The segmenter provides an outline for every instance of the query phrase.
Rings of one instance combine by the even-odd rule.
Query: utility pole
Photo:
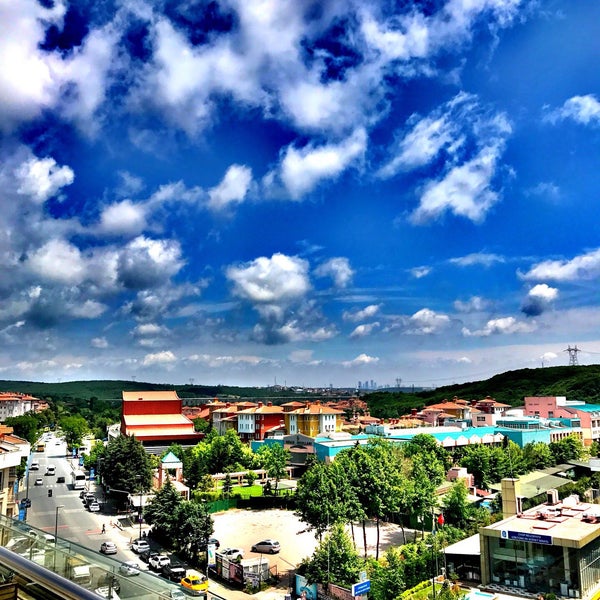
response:
[[[563,350],[569,353],[569,366],[578,366],[578,362],[577,353],[581,351],[576,344],[573,348],[569,345],[567,349]]]

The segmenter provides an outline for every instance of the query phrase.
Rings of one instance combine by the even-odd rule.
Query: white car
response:
[[[239,548],[226,548],[218,552],[218,554],[223,556],[230,560],[242,559],[244,555],[244,551]]]
[[[100,587],[95,589],[95,593],[102,598],[116,600],[120,600],[120,598],[115,590],[106,586],[104,587]]]
[[[132,543],[131,550],[134,552],[139,554],[145,551],[146,551],[150,550],[150,546],[148,542],[144,539],[137,539]]]
[[[139,564],[134,561],[128,561],[121,564],[119,568],[119,573],[125,576],[134,576],[139,575],[141,568]]]
[[[100,511],[100,507],[99,503],[95,502],[92,502],[89,506],[89,511],[92,512],[98,512]]]
[[[148,563],[150,568],[156,571],[160,571],[164,567],[170,565],[170,558],[166,555],[161,554],[157,554],[150,557]]]

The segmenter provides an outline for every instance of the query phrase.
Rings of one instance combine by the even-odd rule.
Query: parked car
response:
[[[134,561],[126,561],[120,565],[119,569],[119,573],[125,576],[134,576],[139,575],[141,568],[139,564]]]
[[[43,485],[43,479],[41,478],[36,478],[35,482],[35,486],[38,486]]]
[[[191,595],[196,596],[205,595],[208,589],[209,581],[205,575],[192,573],[182,579],[180,583],[183,589],[187,591]]]
[[[214,545],[217,550],[220,546],[220,543],[218,539],[214,537],[212,537],[208,539],[208,545]],[[206,548],[206,546],[203,542],[200,548],[204,551]]]
[[[225,557],[230,560],[235,560],[243,558],[244,554],[243,550],[239,548],[226,548],[223,550],[218,552],[218,554]]]
[[[185,565],[174,564],[170,564],[162,567],[160,574],[161,576],[174,582],[178,583],[185,577],[187,573],[187,569]]]
[[[177,589],[173,589],[172,591],[171,589],[168,598],[171,600],[187,600],[187,597],[181,590]]]
[[[148,563],[150,568],[155,571],[160,571],[164,567],[170,564],[170,559],[167,555],[161,554],[156,554],[149,557]]]
[[[95,588],[95,593],[102,598],[116,600],[121,600],[117,592],[112,588],[108,586],[103,587]]]
[[[100,504],[97,502],[93,502],[88,505],[88,507],[90,512],[100,512]]]
[[[61,476],[57,477],[57,483],[65,483],[65,478],[64,476]]]
[[[150,546],[146,539],[137,539],[132,543],[131,550],[134,552],[140,554],[143,552],[148,551],[150,550]]]
[[[159,554],[159,553],[155,551],[151,551],[149,547],[148,549],[143,551],[139,553],[139,556],[142,561],[146,563],[149,563],[150,558],[154,556]]]
[[[255,552],[264,553],[274,554],[280,552],[280,543],[276,540],[270,539],[266,539],[257,543],[252,546],[251,551]]]
[[[116,554],[118,550],[117,551],[117,547],[115,543],[111,541],[106,541],[102,543],[100,548],[100,552],[104,554]]]

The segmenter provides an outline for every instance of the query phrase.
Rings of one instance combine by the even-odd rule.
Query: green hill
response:
[[[580,400],[589,403],[600,403],[600,364],[589,366],[567,366],[517,370],[503,373],[486,380],[445,386],[430,390],[413,393],[399,393],[377,392],[364,396],[372,416],[383,418],[397,417],[409,413],[412,408],[420,409],[427,405],[456,397],[469,401],[482,399],[489,396],[500,402],[508,404],[514,407],[522,405],[525,396],[566,396],[568,400]]]

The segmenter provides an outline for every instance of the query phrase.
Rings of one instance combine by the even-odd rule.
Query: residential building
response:
[[[287,435],[303,434],[313,438],[319,435],[341,431],[343,422],[343,417],[344,411],[330,407],[321,403],[319,400],[315,402],[309,402],[297,408],[288,404],[283,406],[284,410],[283,414],[285,425],[285,431]]]
[[[8,427],[4,425],[0,425],[0,514],[10,517],[18,518],[19,512],[16,484],[17,480],[17,467],[20,465],[22,458],[29,456],[31,449],[29,442],[15,435],[12,427]]]
[[[262,440],[268,435],[277,432],[283,433],[285,423],[283,417],[283,406],[274,406],[271,401],[265,404],[258,402],[256,406],[237,411],[237,431],[242,441],[258,440]]]
[[[182,401],[174,391],[127,392],[123,391],[122,413],[120,435],[134,435],[146,448],[150,452],[158,454],[175,442],[183,446],[193,446],[204,437],[204,433],[195,432],[193,422],[182,414]]]
[[[0,422],[4,422],[8,418],[21,416],[35,409],[35,407],[39,401],[38,399],[27,394],[8,392],[0,392]]]

